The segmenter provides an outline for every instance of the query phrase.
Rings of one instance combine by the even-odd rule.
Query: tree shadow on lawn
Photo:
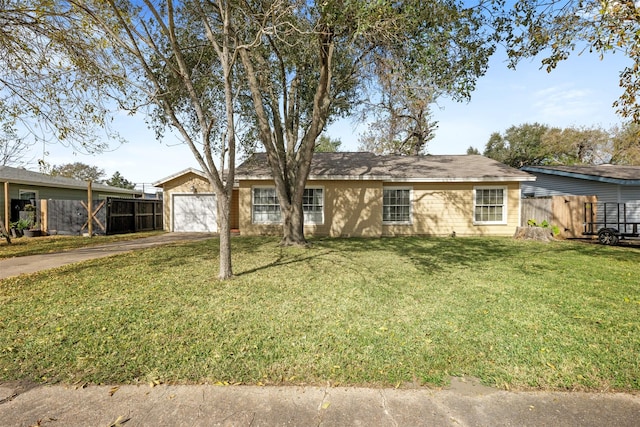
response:
[[[624,261],[631,261],[636,257],[635,248],[602,246],[570,241],[558,241],[549,243],[517,240],[508,237],[498,238],[463,237],[455,238],[427,237],[387,237],[375,239],[362,239],[352,238],[343,240],[337,239],[321,239],[316,242],[320,245],[343,251],[349,250],[358,252],[373,251],[391,251],[400,257],[411,261],[415,267],[423,271],[433,273],[453,269],[463,269],[494,265],[499,262],[518,262],[529,273],[538,267],[548,269],[547,263],[537,261],[538,258],[550,253],[557,259],[579,255],[593,258],[599,263],[607,263],[607,260]]]
[[[349,239],[344,249],[356,250],[360,252],[373,251],[389,251],[401,258],[408,260],[419,269],[428,272],[436,272],[454,268],[468,268],[476,266],[480,263],[485,263],[513,256],[514,247],[507,240],[493,239],[459,238],[407,237],[387,237],[376,239]]]
[[[325,248],[320,253],[313,248],[307,248],[305,251],[295,255],[288,251],[286,247],[277,246],[273,249],[278,251],[276,258],[267,263],[244,270],[235,272],[234,275],[238,277],[248,275],[273,268],[278,267],[300,264],[317,259],[317,258],[335,253],[336,251]]]

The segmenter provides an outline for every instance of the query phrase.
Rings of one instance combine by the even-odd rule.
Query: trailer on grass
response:
[[[640,204],[632,203],[627,204],[623,203],[595,203],[584,203],[584,230],[583,235],[588,236],[597,236],[599,242],[606,245],[617,245],[621,239],[636,238],[640,236],[639,232],[640,224]]]

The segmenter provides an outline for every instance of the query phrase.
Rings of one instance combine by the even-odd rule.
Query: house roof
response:
[[[336,153],[314,153],[310,172],[309,180],[378,180],[402,182],[478,182],[533,181],[536,177],[527,173],[480,155],[441,155],[413,156],[381,155],[365,152],[338,152]],[[256,153],[239,166],[236,172],[236,179],[272,179],[271,171],[267,163],[266,153]]]
[[[539,173],[601,182],[622,185],[640,185],[640,166],[633,166],[611,165],[607,164],[605,165],[573,166],[527,166],[522,168],[522,170],[533,173]]]
[[[87,182],[70,178],[57,176],[53,176],[20,168],[16,168],[7,166],[0,166],[0,181],[12,184],[19,184],[46,187],[51,187],[71,189],[87,189]],[[95,191],[107,191],[111,193],[132,194],[140,193],[137,191],[118,187],[114,187],[102,184],[93,183],[91,188]]]
[[[153,187],[162,187],[164,184],[189,173],[195,174],[205,179],[208,179],[205,173],[196,169],[192,168],[188,168],[173,174],[157,181],[153,183]]]

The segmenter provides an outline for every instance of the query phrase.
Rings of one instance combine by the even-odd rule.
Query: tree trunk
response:
[[[308,244],[304,236],[304,216],[301,204],[298,207],[298,204],[293,203],[289,205],[289,210],[288,214],[283,211],[283,237],[281,241],[281,246],[304,246]]]
[[[231,242],[230,212],[231,204],[231,197],[223,193],[217,196],[218,223],[219,227],[219,274],[218,279],[223,280],[228,279],[232,277]]]

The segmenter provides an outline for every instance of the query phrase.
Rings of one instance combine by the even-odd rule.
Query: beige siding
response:
[[[376,237],[382,235],[382,183],[378,181],[319,181],[308,184],[309,186],[319,184],[325,188],[325,223],[322,227],[318,227],[318,234],[323,235],[353,237]]]
[[[309,181],[306,187],[322,187],[324,191],[324,223],[320,225],[305,225],[305,235],[330,236],[371,237],[401,235],[425,235],[438,236],[449,235],[455,231],[458,236],[487,235],[503,236],[512,235],[519,224],[520,196],[519,183],[402,183],[384,184],[380,181]],[[473,188],[486,186],[507,187],[507,223],[496,225],[475,225],[473,219]],[[386,185],[393,187],[406,187],[412,189],[412,223],[407,225],[382,225],[382,203],[383,189]],[[241,181],[239,193],[239,222],[241,235],[281,235],[281,224],[253,224],[251,212],[252,190],[253,186],[273,186],[273,181]]]
[[[328,236],[338,237],[343,236],[359,236],[372,237],[381,235],[382,195],[382,182],[370,181],[309,181],[306,187],[323,188],[324,192],[324,224],[305,225],[305,235]],[[239,204],[240,233],[244,235],[277,235],[282,233],[282,226],[278,224],[252,224],[252,187],[257,186],[273,186],[273,181],[243,181],[240,183]]]
[[[489,235],[512,235],[519,224],[519,214],[520,192],[518,183],[401,183],[393,183],[392,187],[405,187],[412,188],[412,223],[407,225],[383,225],[383,235],[387,236],[400,235],[421,235],[440,236],[451,235],[454,231],[458,236]],[[474,206],[473,191],[474,187],[507,187],[507,223],[496,225],[475,225],[473,211]]]
[[[213,190],[209,182],[200,176],[196,174],[189,172],[163,184],[163,222],[165,231],[172,231],[172,220],[171,215],[172,195],[179,193],[193,193],[194,188],[199,193],[213,193]]]

